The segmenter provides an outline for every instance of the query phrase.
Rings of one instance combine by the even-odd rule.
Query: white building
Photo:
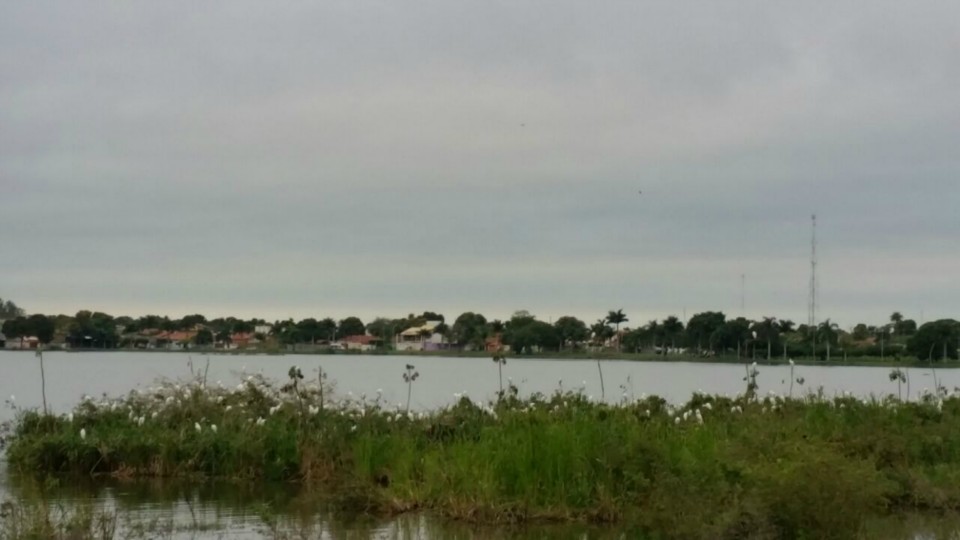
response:
[[[437,327],[442,324],[442,321],[428,321],[420,326],[408,328],[395,336],[395,348],[399,351],[412,351],[439,350],[445,347],[446,344],[444,336],[436,331]]]

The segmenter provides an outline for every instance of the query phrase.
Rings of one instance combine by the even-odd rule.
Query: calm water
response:
[[[56,508],[74,509],[86,505],[98,512],[106,511],[117,516],[117,538],[160,538],[193,539],[230,538],[246,539],[265,538],[394,539],[398,540],[485,539],[509,538],[517,540],[557,538],[566,539],[617,539],[634,537],[623,529],[611,527],[600,528],[583,525],[545,525],[521,528],[476,527],[437,518],[425,513],[404,515],[388,518],[331,513],[309,495],[289,485],[259,483],[255,485],[210,482],[138,481],[98,480],[94,482],[40,487],[36,482],[4,474],[6,496],[25,501],[41,501]]]
[[[572,526],[513,529],[479,529],[450,523],[421,514],[383,520],[329,514],[291,486],[258,486],[254,489],[218,483],[134,482],[100,481],[86,485],[40,487],[7,474],[0,459],[0,498],[95,505],[119,511],[121,527],[154,522],[160,529],[145,537],[188,538],[238,538],[291,537],[327,538],[466,539],[507,538],[631,538],[636,536],[622,529]],[[316,355],[262,356],[192,355],[194,369],[202,371],[209,358],[208,382],[234,386],[246,371],[282,381],[291,365],[296,364],[310,377],[321,366],[336,385],[338,394],[373,395],[380,389],[389,404],[406,400],[406,387],[401,377],[406,363],[414,364],[421,375],[413,389],[413,405],[420,409],[440,407],[454,402],[454,392],[465,392],[479,401],[492,398],[498,387],[497,367],[487,358]],[[47,401],[55,412],[67,412],[85,395],[122,395],[133,389],[148,387],[160,378],[189,378],[188,354],[131,352],[87,353],[50,352],[45,354]],[[686,401],[694,391],[732,395],[743,391],[743,365],[676,362],[606,361],[602,364],[608,402],[653,393],[675,402]],[[580,389],[599,400],[601,392],[596,362],[583,360],[537,360],[509,359],[503,371],[526,395],[535,392],[551,393],[559,388]],[[898,388],[887,379],[890,368],[797,366],[794,375],[805,377],[805,385],[794,387],[794,394],[821,388],[829,395],[848,391],[859,396],[895,394]],[[18,409],[42,406],[39,360],[30,352],[0,351],[0,401],[14,394]],[[931,523],[924,519],[879,527],[888,538],[952,537],[956,522],[938,519]],[[759,366],[761,391],[788,392],[789,366]],[[913,368],[910,372],[912,394],[934,386],[930,370]],[[943,369],[936,372],[941,384],[951,389],[960,385],[960,370]],[[10,406],[0,408],[0,421],[12,419],[14,411]],[[951,534],[929,533],[941,529]]]
[[[189,378],[188,358],[193,358],[194,368],[202,371],[209,358],[208,383],[236,384],[244,371],[283,381],[290,366],[296,363],[309,378],[321,366],[336,384],[337,393],[372,396],[381,388],[388,403],[406,402],[406,386],[401,377],[406,363],[414,364],[421,375],[413,387],[413,407],[433,408],[452,403],[454,392],[465,392],[475,400],[490,400],[498,388],[497,366],[486,358],[343,355],[290,355],[286,356],[250,355],[197,355],[137,352],[80,353],[45,352],[47,401],[55,412],[68,412],[85,394],[95,397],[105,393],[114,397],[150,385],[159,378]],[[706,363],[603,361],[602,365],[607,401],[617,401],[626,395],[656,394],[674,402],[686,401],[695,390],[719,394],[737,394],[745,389],[743,365]],[[524,396],[534,392],[552,393],[562,384],[564,389],[584,388],[584,392],[600,400],[601,390],[596,361],[582,360],[510,359],[504,369],[504,379],[511,378]],[[804,377],[804,386],[794,385],[794,395],[822,387],[828,395],[848,391],[860,396],[896,394],[897,386],[888,380],[889,367],[848,367],[796,366],[795,377]],[[0,351],[0,401],[14,394],[16,407],[38,407],[42,405],[39,360],[30,352]],[[788,392],[790,379],[788,366],[760,366],[758,381],[761,391]],[[934,386],[931,370],[915,368],[909,370],[913,395]],[[941,385],[951,389],[960,385],[960,369],[942,369],[936,372]],[[11,419],[10,407],[0,409],[0,421]]]

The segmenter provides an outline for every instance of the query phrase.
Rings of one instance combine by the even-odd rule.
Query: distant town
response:
[[[516,311],[508,321],[490,320],[480,313],[464,312],[448,324],[444,314],[428,311],[399,318],[378,317],[366,323],[358,317],[268,321],[263,319],[213,318],[195,314],[176,319],[157,315],[115,317],[105,313],[84,311],[71,315],[28,314],[11,302],[0,299],[1,342],[6,349],[90,350],[111,349],[186,351],[311,352],[429,352],[433,351],[539,353],[600,352],[708,357],[745,356],[760,358],[815,357],[824,360],[866,357],[883,359],[910,356],[922,360],[957,359],[960,346],[960,322],[947,318],[920,325],[896,311],[881,325],[856,324],[852,329],[842,329],[828,319],[812,326],[774,317],[752,320],[715,311],[699,312],[685,321],[673,316],[632,327],[624,310],[611,310],[591,324],[571,315],[547,322],[526,311]]]

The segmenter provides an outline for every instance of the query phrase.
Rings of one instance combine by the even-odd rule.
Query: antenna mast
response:
[[[816,272],[817,262],[816,245],[817,247],[816,234],[816,215],[812,213],[811,218],[812,229],[811,244],[810,273],[808,307],[808,325],[814,332],[817,322],[816,316],[817,304],[817,276]]]

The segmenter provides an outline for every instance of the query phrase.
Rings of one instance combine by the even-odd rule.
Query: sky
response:
[[[624,308],[633,326],[655,318],[714,310],[751,317],[772,316],[807,322],[812,213],[817,213],[819,318],[845,325],[885,322],[894,309],[920,321],[960,316],[960,3],[952,1],[742,2],[421,1],[231,2],[0,2],[0,295],[35,313],[69,313],[89,309],[136,316],[148,313],[279,318],[400,316],[431,309],[452,319],[466,310],[501,319],[522,308],[547,321],[569,313],[591,322],[612,309]]]

